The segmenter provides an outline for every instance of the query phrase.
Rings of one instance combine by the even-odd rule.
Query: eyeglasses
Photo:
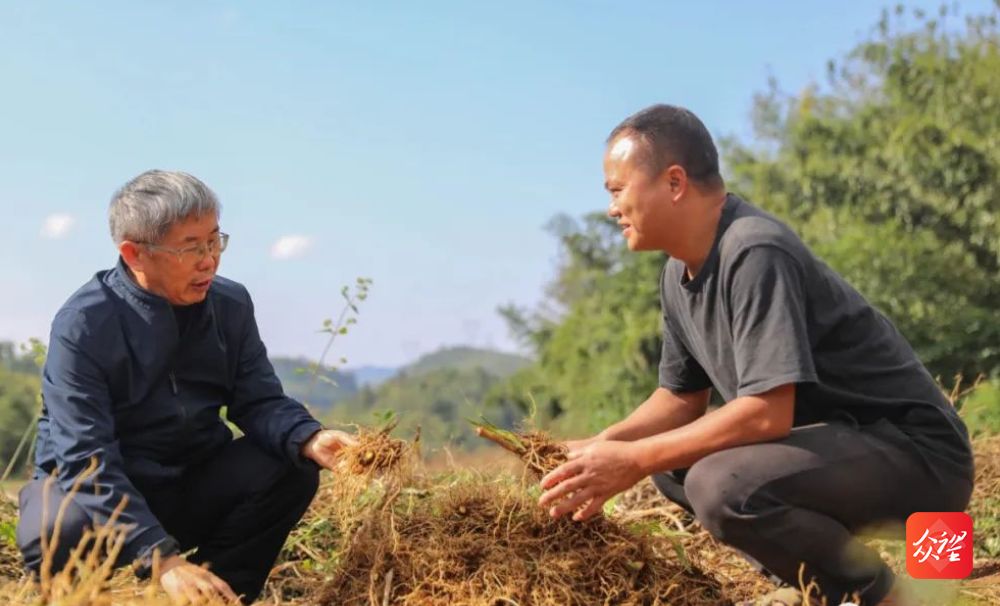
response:
[[[217,257],[228,247],[229,235],[225,233],[220,232],[206,243],[201,243],[183,248],[176,248],[146,243],[139,243],[151,250],[160,250],[175,255],[179,263],[182,263],[194,265],[201,262],[210,254]]]

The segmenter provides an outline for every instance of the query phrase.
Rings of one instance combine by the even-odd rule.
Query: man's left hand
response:
[[[312,436],[302,447],[302,456],[312,460],[322,467],[334,471],[339,461],[339,453],[344,447],[355,445],[356,441],[354,437],[342,431],[336,430],[321,430]]]
[[[573,519],[577,521],[585,520],[602,511],[604,503],[613,496],[633,486],[644,476],[635,456],[635,442],[600,441],[591,443],[580,449],[570,451],[566,462],[545,476],[539,485],[545,490],[538,503],[544,507],[552,505],[549,512],[552,517],[557,518],[574,511]]]

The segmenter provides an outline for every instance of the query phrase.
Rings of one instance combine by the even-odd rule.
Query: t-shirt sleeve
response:
[[[738,256],[729,275],[729,290],[733,346],[737,378],[737,397],[760,394],[785,384],[813,382],[817,380],[808,333],[804,269],[791,254],[776,246],[756,246],[748,249]]]
[[[703,368],[686,347],[672,318],[664,288],[665,272],[661,277],[660,293],[661,299],[661,308],[663,312],[663,338],[659,368],[659,385],[675,393],[682,393],[699,391],[712,387],[712,383]]]

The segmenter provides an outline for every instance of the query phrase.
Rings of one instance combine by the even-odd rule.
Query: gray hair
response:
[[[176,171],[150,170],[139,175],[120,188],[112,198],[109,210],[109,223],[111,235],[116,245],[126,240],[147,243],[159,243],[172,225],[189,217],[212,213],[219,217],[221,206],[216,196],[202,181],[187,173]]]

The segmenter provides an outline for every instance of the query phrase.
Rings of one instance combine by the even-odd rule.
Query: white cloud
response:
[[[271,256],[275,259],[290,259],[299,257],[305,254],[314,242],[312,237],[301,235],[286,235],[275,241],[271,248]]]
[[[75,218],[69,214],[61,213],[57,213],[47,216],[39,233],[43,237],[51,239],[63,239],[69,232],[75,223]]]

